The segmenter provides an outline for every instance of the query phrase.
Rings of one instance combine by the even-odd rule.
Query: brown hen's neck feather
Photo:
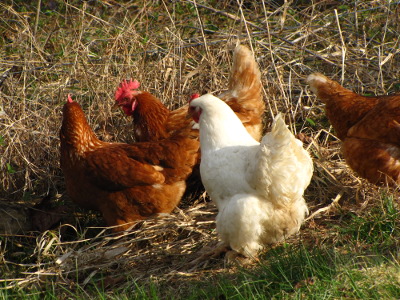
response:
[[[166,138],[168,135],[165,128],[165,123],[169,115],[169,110],[155,97],[151,94],[147,92],[142,92],[135,97],[138,102],[138,106],[133,113],[133,122],[136,128],[140,129],[135,131],[135,136],[137,141],[143,141],[158,140],[162,138]]]

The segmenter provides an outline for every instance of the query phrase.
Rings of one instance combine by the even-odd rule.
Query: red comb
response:
[[[140,87],[140,83],[136,80],[133,80],[133,82],[131,78],[131,80],[123,80],[120,84],[115,93],[115,98],[116,100],[124,93],[133,89],[137,89]]]
[[[200,94],[199,93],[195,93],[191,95],[189,101],[189,103],[193,100],[200,97]]]
[[[73,103],[74,102],[72,98],[71,99],[71,94],[68,94],[67,103]]]

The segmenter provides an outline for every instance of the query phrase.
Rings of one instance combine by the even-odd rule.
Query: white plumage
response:
[[[280,114],[276,116],[272,125],[271,131],[265,135],[260,144],[249,135],[239,119],[227,104],[212,95],[208,94],[191,101],[190,106],[191,114],[199,116],[201,152],[201,160],[200,169],[202,181],[208,193],[217,206],[219,211],[216,221],[217,225],[217,231],[221,240],[233,250],[247,256],[254,256],[264,245],[280,241],[298,231],[308,211],[303,195],[305,188],[309,185],[313,171],[312,161],[307,151],[303,149],[301,141],[295,138],[285,124]]]

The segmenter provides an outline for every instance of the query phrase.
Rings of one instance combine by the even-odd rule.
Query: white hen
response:
[[[308,211],[303,195],[304,191],[309,184],[313,173],[313,163],[307,151],[303,149],[302,142],[295,138],[285,124],[279,113],[275,118],[270,132],[265,135],[260,143],[253,139],[248,133],[240,121],[228,105],[214,96],[208,94],[191,101],[189,111],[195,121],[199,122],[200,132],[201,153],[202,157],[200,167],[202,181],[208,193],[217,206],[219,211],[216,221],[218,234],[223,242],[233,250],[245,256],[254,256],[264,245],[277,242],[282,240],[298,231]]]

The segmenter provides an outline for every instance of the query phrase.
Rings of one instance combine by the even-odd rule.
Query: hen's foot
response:
[[[235,263],[244,266],[253,263],[256,258],[254,257],[248,257],[241,254],[233,250],[229,250],[231,251],[227,251],[225,255],[225,259],[229,265],[230,264]]]
[[[231,251],[233,251],[228,245],[222,242],[220,242],[216,247],[212,249],[207,251],[199,257],[194,260],[190,262],[190,266],[196,267],[204,263],[205,267],[211,259],[214,259],[220,257],[221,255]]]
[[[195,269],[200,266],[206,267],[211,260],[224,256],[225,261],[229,264],[235,263],[241,265],[247,265],[253,262],[257,258],[252,257],[248,257],[241,254],[236,251],[231,249],[229,245],[225,244],[224,242],[220,242],[216,247],[212,249],[207,251],[199,257],[191,262],[190,266],[194,267],[191,270]]]

